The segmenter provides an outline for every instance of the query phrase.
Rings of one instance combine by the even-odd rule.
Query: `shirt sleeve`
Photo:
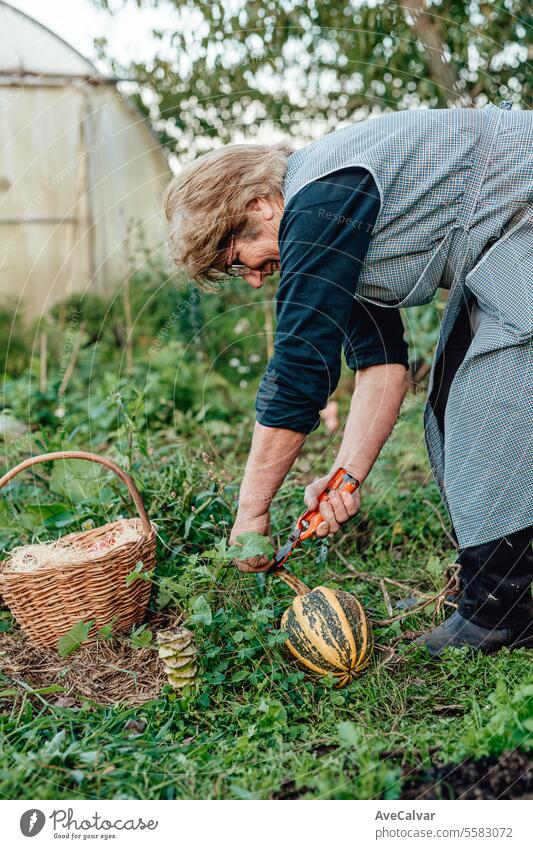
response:
[[[273,356],[268,365],[257,394],[256,402],[257,420],[263,425],[308,433],[317,427],[320,421],[319,413],[339,381],[343,345],[350,366],[360,368],[369,364],[390,361],[389,354],[400,357],[403,329],[398,310],[377,307],[377,312],[354,299],[358,279],[380,206],[379,192],[371,174],[363,169],[351,168],[343,170],[311,183],[299,191],[287,206],[281,220],[279,234],[281,277],[276,299],[277,324]],[[388,312],[397,313],[396,320],[388,321],[385,328],[376,323]],[[387,346],[382,344],[387,335]]]
[[[404,327],[399,308],[382,306],[362,301],[356,297],[352,305],[350,316],[343,343],[343,349],[348,366],[355,371],[375,365],[393,363],[401,364],[408,368],[408,346],[404,339]]]

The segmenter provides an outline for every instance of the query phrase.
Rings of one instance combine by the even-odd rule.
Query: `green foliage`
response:
[[[152,577],[152,572],[144,570],[144,565],[142,561],[139,561],[135,566],[133,570],[125,577],[125,582],[128,587],[137,580],[146,581],[150,581]]]
[[[21,312],[17,305],[4,302],[0,308],[0,338],[3,342],[0,346],[0,371],[3,377],[6,375],[17,376],[27,367],[31,354],[31,336],[24,327]]]
[[[405,331],[405,335],[409,345],[410,363],[417,368],[424,363],[429,366],[432,360],[434,350],[437,343],[441,322],[442,314],[446,302],[442,299],[437,299],[427,305],[402,310],[402,315]]]
[[[113,629],[115,625],[118,620],[118,616],[114,615],[108,623],[100,628],[98,632],[98,638],[102,640],[106,640],[111,638],[113,634]]]
[[[66,460],[64,461],[55,461],[52,466],[49,485],[51,491],[66,498],[72,502],[77,503],[81,501],[97,503],[101,497],[105,498],[106,493],[102,491],[104,481],[109,480],[111,476],[111,472],[96,464],[90,464],[84,460]]]
[[[61,685],[38,687],[0,673],[0,792],[4,798],[74,799],[79,798],[400,798],[406,768],[497,754],[516,745],[531,751],[533,706],[530,658],[526,651],[474,657],[450,649],[438,665],[410,643],[406,630],[431,627],[431,611],[375,631],[377,644],[396,644],[395,658],[376,657],[370,669],[348,689],[337,691],[330,680],[310,681],[284,653],[279,621],[293,597],[286,586],[270,576],[241,576],[230,562],[232,558],[273,554],[271,543],[250,533],[228,548],[239,482],[251,436],[255,390],[266,363],[265,317],[275,288],[255,292],[232,284],[206,296],[184,281],[170,285],[166,271],[147,259],[129,281],[133,322],[133,369],[124,354],[127,335],[122,296],[73,295],[31,328],[9,304],[0,311],[0,364],[5,374],[3,400],[32,433],[3,446],[5,469],[32,453],[87,446],[116,460],[133,478],[158,529],[158,564],[151,576],[138,563],[126,580],[153,579],[152,611],[170,610],[191,628],[200,653],[197,681],[180,694],[167,690],[140,708],[100,705],[81,697],[73,710],[59,697]],[[169,147],[187,157],[234,137],[236,129],[251,138],[261,128],[301,139],[381,110],[505,99],[526,102],[532,79],[525,46],[530,17],[524,0],[506,0],[502,5],[436,0],[415,21],[410,0],[338,3],[279,0],[231,4],[159,0],[168,9],[168,29],[159,35],[161,50],[152,62],[115,70],[137,80],[136,101]],[[309,544],[293,555],[290,567],[311,586],[322,583],[354,592],[374,620],[387,615],[378,582],[358,580],[346,565],[433,592],[454,554],[441,528],[439,495],[431,479],[422,441],[422,397],[409,396],[395,430],[364,486],[361,512],[333,546]],[[0,544],[6,553],[14,544],[95,526],[136,512],[124,487],[113,476],[84,464],[50,464],[15,479],[0,506]],[[273,535],[283,536],[302,510],[303,483],[328,470],[340,438],[326,439],[320,430],[308,438],[302,458],[273,505]],[[404,312],[413,361],[429,363],[437,336],[442,302]],[[73,662],[93,623],[81,622],[59,641],[59,655]],[[154,645],[149,623],[140,623],[131,630],[130,643],[139,650]],[[47,383],[40,387],[39,336],[48,338]],[[11,614],[0,611],[0,633],[15,628]],[[142,716],[143,733],[126,735],[125,726]],[[116,622],[100,628],[99,639],[109,640]],[[127,0],[94,0],[111,9]],[[340,392],[341,418],[350,400]],[[61,391],[70,362],[73,373]]]
[[[145,648],[151,644],[153,639],[153,632],[147,628],[146,624],[141,624],[140,626],[134,627],[132,629],[130,637],[131,644],[136,648]]]
[[[533,677],[529,676],[515,686],[510,688],[503,678],[498,679],[495,688],[482,703],[474,702],[471,712],[465,719],[465,727],[464,736],[453,752],[454,760],[470,756],[473,751],[477,757],[490,756],[500,756],[503,752],[519,747],[527,751],[533,750]]]
[[[472,658],[451,650],[438,665],[401,635],[432,624],[429,611],[375,632],[376,642],[384,645],[400,638],[394,663],[377,656],[370,669],[348,689],[337,691],[330,680],[312,682],[285,656],[279,623],[293,596],[274,576],[242,576],[230,562],[235,553],[226,542],[232,528],[238,488],[253,429],[253,396],[265,358],[263,305],[237,288],[200,299],[201,323],[198,329],[188,311],[166,325],[155,294],[165,288],[158,276],[138,284],[153,306],[135,343],[134,375],[125,374],[122,345],[104,324],[98,340],[82,347],[66,393],[62,421],[56,415],[61,353],[50,347],[48,392],[39,394],[36,364],[5,382],[14,414],[34,428],[27,440],[4,445],[5,468],[32,452],[87,446],[114,459],[131,474],[157,527],[158,549],[150,609],[169,611],[193,631],[198,650],[198,672],[194,685],[179,693],[164,688],[159,697],[139,707],[104,707],[81,696],[74,708],[66,706],[57,684],[33,688],[30,682],[0,674],[0,793],[6,798],[293,798],[400,798],[405,769],[439,758],[444,763],[515,745],[531,747],[531,663],[527,651]],[[310,542],[294,554],[289,567],[310,586],[325,584],[354,592],[374,620],[388,615],[378,583],[358,580],[346,566],[403,581],[422,590],[433,591],[454,556],[435,510],[443,512],[429,470],[422,439],[422,396],[409,394],[397,426],[364,487],[361,512],[330,548]],[[4,550],[37,536],[43,540],[136,514],[123,483],[87,464],[44,464],[13,481],[0,505],[0,542]],[[340,435],[326,441],[321,428],[306,441],[303,455],[273,505],[273,538],[283,538],[302,510],[304,484],[329,469]],[[61,643],[65,664],[77,662],[75,651],[85,640],[91,623],[79,623]],[[270,542],[245,533],[238,556],[272,555]],[[154,633],[149,621],[135,625],[129,637],[138,649],[153,647]],[[141,717],[146,726],[141,734],[126,734],[125,724]],[[10,613],[0,614],[2,636],[14,627]],[[109,640],[116,623],[100,628],[99,639]],[[56,326],[49,323],[50,338],[60,337],[60,309]],[[127,580],[143,579],[142,566],[137,563]],[[340,394],[341,419],[348,409],[349,396]],[[251,367],[240,373],[231,358]],[[417,325],[408,328],[418,340]]]
[[[90,630],[94,623],[94,619],[87,622],[80,621],[73,626],[68,633],[59,638],[57,646],[57,650],[60,657],[65,658],[75,651],[87,640]]]
[[[247,559],[248,558],[262,555],[270,557],[273,555],[274,551],[273,547],[268,538],[254,532],[247,532],[238,536],[235,545],[229,547],[226,553],[229,558]]]
[[[206,626],[211,626],[213,619],[212,610],[203,594],[194,599],[192,606],[193,613],[191,617],[192,622],[200,623]]]
[[[505,98],[528,105],[531,93],[532,73],[527,47],[531,31],[530,4],[525,0],[506,0],[501,4],[447,0],[428,2],[369,0],[342,3],[276,0],[227,4],[222,0],[206,3],[187,0],[157,0],[166,11],[166,28],[153,34],[161,48],[150,62],[134,62],[125,69],[114,62],[114,70],[138,81],[137,105],[152,119],[163,142],[187,156],[212,144],[212,140],[232,141],[236,128],[252,136],[268,123],[275,129],[299,137],[310,135],[318,124],[324,132],[356,117],[389,109],[403,109],[419,106],[441,107],[454,103],[484,103]],[[124,5],[125,0],[94,0],[110,10]],[[137,7],[152,7],[154,0],[134,0]],[[99,40],[99,51],[105,55],[105,40]]]
[[[50,311],[51,326],[54,328],[61,327],[63,332],[76,331],[82,324],[89,341],[93,343],[101,338],[104,330],[109,327],[111,321],[115,325],[118,309],[114,306],[116,299],[109,303],[99,296],[88,292],[74,293],[61,302],[54,305]]]

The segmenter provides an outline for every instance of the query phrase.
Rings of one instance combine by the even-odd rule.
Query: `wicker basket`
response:
[[[125,483],[141,518],[122,520],[80,533],[69,534],[61,539],[79,549],[87,549],[87,559],[69,564],[46,564],[31,572],[8,571],[9,559],[0,563],[0,593],[31,642],[39,647],[55,647],[59,638],[81,621],[95,620],[88,637],[93,639],[101,627],[113,620],[116,630],[124,630],[143,619],[151,592],[151,581],[141,579],[125,582],[127,577],[141,560],[144,572],[152,570],[155,565],[156,536],[139,493],[130,477],[112,461],[91,453],[79,451],[45,453],[27,459],[0,478],[0,489],[13,479],[18,473],[38,463],[61,459],[84,459],[101,464],[110,469]],[[95,540],[102,539],[127,523],[142,532],[138,540],[127,542],[101,554],[95,554],[93,547]]]

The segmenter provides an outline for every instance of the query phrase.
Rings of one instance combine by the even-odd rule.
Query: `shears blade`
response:
[[[283,546],[279,548],[274,557],[274,562],[268,571],[272,571],[282,566],[286,561],[298,543],[300,536],[300,532],[297,528],[289,537]]]

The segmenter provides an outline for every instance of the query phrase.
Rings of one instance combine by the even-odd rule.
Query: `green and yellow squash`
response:
[[[316,676],[332,675],[336,680],[336,687],[344,687],[362,672],[370,662],[373,646],[371,626],[359,601],[351,593],[320,586],[312,590],[296,596],[291,606],[285,611],[280,626],[288,635],[285,646],[301,666]]]

